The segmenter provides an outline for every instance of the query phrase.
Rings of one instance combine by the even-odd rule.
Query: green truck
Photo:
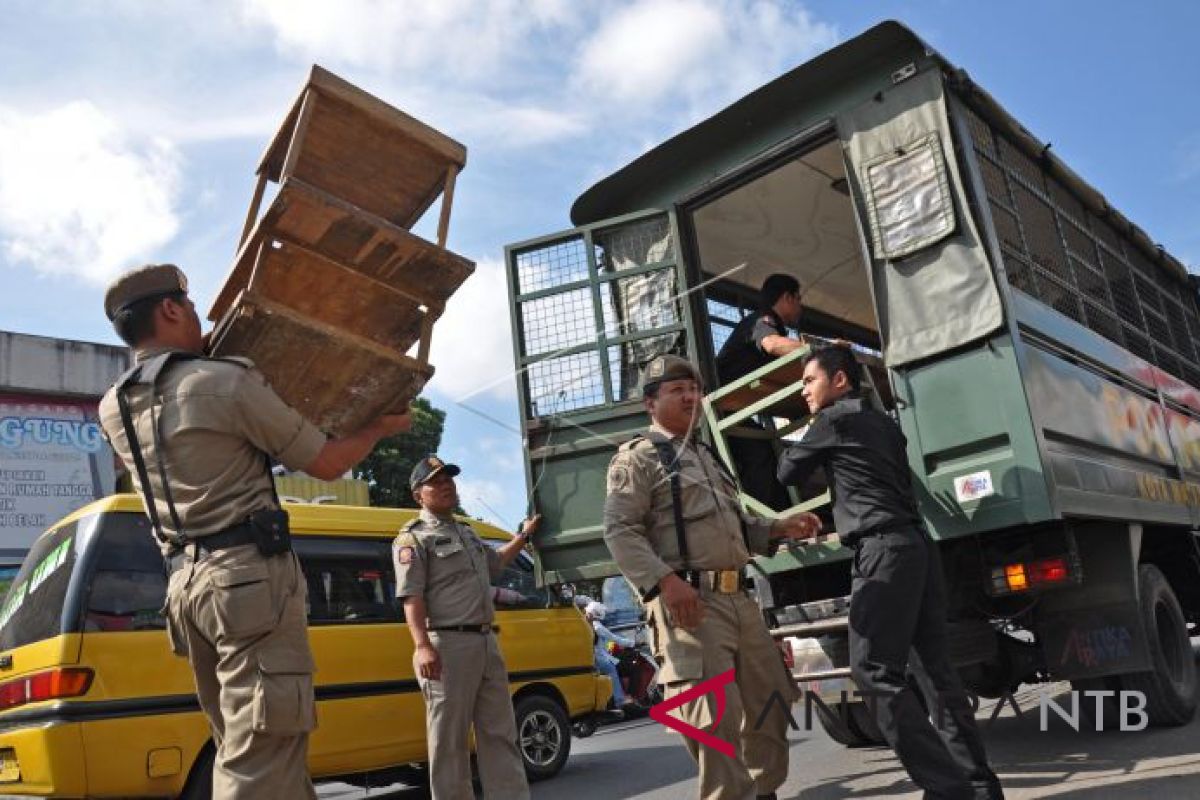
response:
[[[720,449],[751,414],[778,423],[772,436],[784,437],[799,426],[795,353],[731,387],[718,388],[714,356],[736,321],[753,310],[758,286],[770,272],[791,272],[803,285],[805,333],[853,341],[869,369],[873,399],[894,414],[905,433],[920,509],[942,552],[949,589],[953,657],[969,689],[983,697],[1000,697],[1022,683],[1068,679],[1079,689],[1141,690],[1151,725],[1184,725],[1195,715],[1197,674],[1191,643],[1200,615],[1200,305],[1197,278],[1106,201],[967,76],[899,23],[886,22],[809,61],[643,155],[584,192],[570,210],[575,228],[505,248],[529,487],[547,523],[539,555],[550,583],[592,579],[617,572],[601,536],[606,467],[616,447],[646,424],[636,385],[641,367],[658,353],[678,352],[696,363],[712,392],[706,400],[708,432]],[[775,635],[795,649],[796,676],[841,707],[850,724],[826,726],[847,745],[877,739],[878,732],[851,693],[846,648],[850,553],[831,542],[788,550],[750,566],[757,595]],[[799,507],[822,509],[819,484],[793,497]],[[748,509],[767,511],[744,495]]]

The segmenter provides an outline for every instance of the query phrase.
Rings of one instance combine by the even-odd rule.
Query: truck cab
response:
[[[945,563],[953,657],[969,690],[996,697],[1024,682],[1070,680],[1079,686],[1143,691],[1151,724],[1184,725],[1195,715],[1196,668],[1189,639],[1200,619],[1200,314],[1196,277],[1128,220],[975,83],[898,22],[886,22],[804,64],[643,155],[582,193],[571,209],[572,229],[508,246],[506,254],[528,485],[547,523],[538,551],[549,582],[595,579],[618,572],[603,541],[604,474],[615,449],[647,424],[637,387],[641,369],[656,355],[676,352],[694,363],[706,381],[706,434],[725,457],[741,422],[756,416],[778,448],[806,422],[797,382],[803,351],[785,356],[728,387],[718,383],[714,357],[735,323],[753,312],[762,280],[776,271],[791,274],[802,284],[804,335],[849,341],[860,356],[872,400],[903,428],[919,509]],[[797,652],[797,677],[855,713],[846,649],[850,553],[834,539],[755,560],[748,568],[769,626]],[[792,492],[793,507],[827,513],[828,495],[819,483]],[[849,714],[863,723],[839,734],[849,744],[874,739],[869,718]],[[779,513],[743,492],[743,506],[766,517]]]

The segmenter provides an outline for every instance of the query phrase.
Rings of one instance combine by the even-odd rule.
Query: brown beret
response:
[[[660,383],[680,379],[691,379],[701,384],[701,378],[698,372],[690,362],[680,356],[668,354],[656,357],[648,363],[642,375],[641,386],[643,395],[655,389]]]
[[[172,264],[152,264],[127,271],[114,280],[105,291],[104,308],[108,318],[111,322],[120,310],[139,300],[155,296],[178,292],[187,292],[187,279],[180,268]]]

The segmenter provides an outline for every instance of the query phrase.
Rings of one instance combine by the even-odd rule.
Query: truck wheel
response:
[[[851,701],[844,704],[839,702],[830,704],[827,708],[814,702],[813,706],[823,729],[834,741],[847,747],[863,747],[883,744],[884,740],[876,722],[863,701]]]
[[[569,754],[571,743],[571,726],[566,713],[556,701],[541,695],[527,695],[517,700],[515,707],[518,746],[524,762],[527,776],[530,781],[543,780],[554,776],[563,768]]]
[[[1139,607],[1148,636],[1148,646],[1153,667],[1151,671],[1122,675],[1121,682],[1123,689],[1141,691],[1146,696],[1146,711],[1150,725],[1175,727],[1188,724],[1194,717],[1197,705],[1197,669],[1182,609],[1167,580],[1155,565],[1142,563],[1139,567]]]

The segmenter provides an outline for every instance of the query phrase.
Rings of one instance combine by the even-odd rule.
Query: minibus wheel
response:
[[[530,694],[515,700],[515,712],[518,747],[522,756],[528,778],[532,781],[543,780],[557,774],[566,762],[571,747],[571,726],[566,712],[558,702],[544,695]]]
[[[215,758],[215,748],[210,741],[202,750],[193,765],[179,800],[212,800],[213,773]]]

